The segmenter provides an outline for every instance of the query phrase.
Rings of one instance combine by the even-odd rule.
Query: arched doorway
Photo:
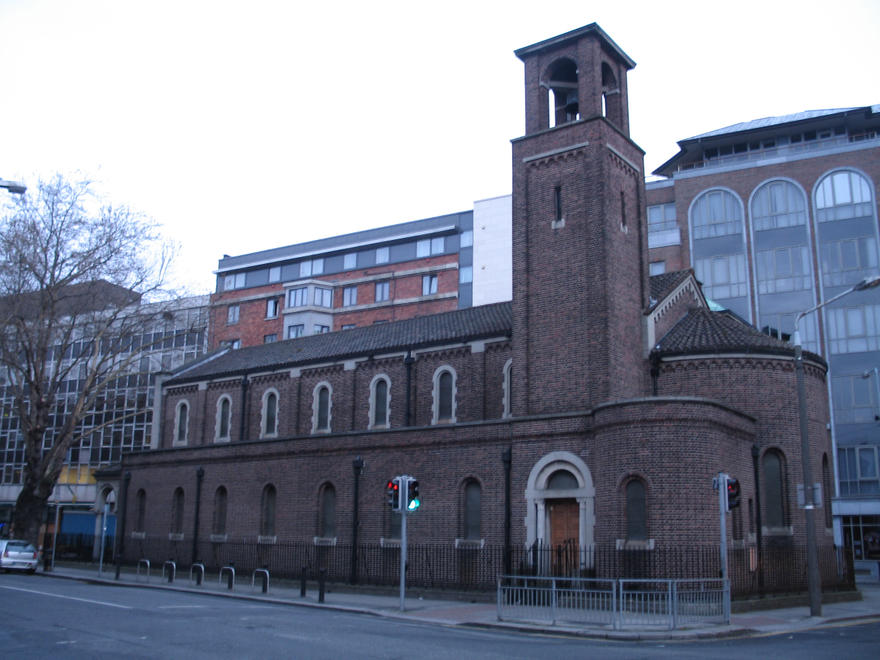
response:
[[[526,496],[528,506],[526,521],[528,546],[533,554],[532,563],[541,573],[578,574],[593,567],[593,551],[595,518],[594,507],[595,491],[590,471],[582,459],[568,452],[552,452],[537,462],[530,472]]]

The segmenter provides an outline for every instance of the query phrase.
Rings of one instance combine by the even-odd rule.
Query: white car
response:
[[[31,573],[35,572],[39,562],[39,554],[36,548],[28,542],[23,540],[3,539],[0,542],[0,566],[4,571],[15,570],[22,570]]]

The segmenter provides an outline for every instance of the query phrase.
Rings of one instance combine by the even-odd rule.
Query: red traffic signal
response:
[[[400,491],[399,482],[397,478],[389,480],[386,485],[386,500],[388,504],[394,511],[398,511],[400,507]]]
[[[738,480],[728,476],[727,483],[727,510],[729,511],[739,506],[741,494],[740,484]]]

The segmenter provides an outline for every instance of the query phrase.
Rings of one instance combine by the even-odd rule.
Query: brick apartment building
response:
[[[793,348],[726,312],[712,312],[692,270],[684,269],[649,277],[649,235],[642,152],[629,135],[627,73],[635,64],[595,23],[516,51],[525,66],[526,135],[513,141],[512,246],[513,302],[462,306],[460,260],[447,311],[399,320],[377,318],[373,307],[358,317],[339,312],[355,329],[263,344],[262,328],[239,337],[244,348],[219,352],[175,372],[163,385],[157,415],[162,425],[155,451],[126,454],[126,554],[135,560],[150,539],[164,541],[162,558],[223,557],[231,541],[244,539],[263,547],[290,541],[324,546],[356,542],[394,546],[401,522],[385,503],[384,483],[395,474],[410,474],[420,479],[423,507],[409,519],[410,539],[478,552],[487,545],[588,549],[599,545],[646,551],[718,542],[718,496],[712,489],[713,477],[722,470],[741,480],[743,505],[728,518],[728,537],[736,547],[803,545],[806,535],[794,488],[802,471]],[[314,271],[282,272],[269,284],[276,257],[270,253],[261,267],[253,255],[221,263],[217,308],[232,305],[237,268],[245,269],[242,290],[258,298],[256,317],[265,316],[266,297],[288,298],[278,315],[294,315],[287,291],[326,286]],[[829,498],[832,470],[825,360],[809,351],[805,355],[810,466]],[[373,305],[373,263],[358,260],[343,280],[345,255],[355,250],[343,242],[337,266],[321,265],[336,276],[330,310],[343,309],[344,288],[357,281],[358,304]],[[420,263],[419,278],[455,263],[440,255]],[[818,545],[831,547],[831,516],[819,516]],[[462,222],[445,235],[458,242],[467,225]],[[294,322],[285,318],[273,326],[280,335]],[[577,570],[588,568],[589,554],[581,553]],[[292,249],[283,259],[307,259]],[[764,475],[756,483],[755,460]]]
[[[472,210],[384,227],[238,256],[224,256],[218,264],[216,292],[211,297],[211,346],[250,346],[309,335],[393,321],[510,299],[510,196],[478,201]]]
[[[831,299],[866,278],[880,274],[878,230],[878,186],[880,182],[880,106],[806,112],[745,122],[679,141],[680,151],[655,171],[657,179],[647,184],[650,273],[693,267],[707,297],[767,332],[786,339],[793,334],[795,316]],[[880,554],[880,376],[880,289],[868,289],[847,296],[803,317],[800,330],[803,347],[824,356],[828,363],[832,418],[831,433],[837,461],[833,509],[837,544],[848,547],[856,561],[875,572]]]

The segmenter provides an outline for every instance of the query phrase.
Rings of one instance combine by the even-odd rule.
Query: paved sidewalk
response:
[[[653,639],[679,639],[786,633],[838,622],[880,619],[880,584],[859,584],[862,599],[853,601],[823,604],[821,617],[810,617],[808,606],[731,614],[731,625],[698,625],[678,630],[638,629],[613,630],[610,626],[581,626],[535,621],[498,621],[495,602],[457,601],[407,595],[405,609],[401,612],[399,595],[378,594],[353,590],[327,590],[323,604],[319,602],[316,586],[310,582],[305,598],[300,596],[300,584],[287,581],[270,581],[268,593],[262,594],[260,580],[252,587],[251,576],[237,575],[233,591],[229,591],[226,580],[219,582],[216,574],[210,575],[200,587],[190,581],[188,572],[181,572],[171,585],[162,575],[162,569],[154,567],[149,578],[129,570],[123,571],[117,582],[114,567],[110,566],[100,576],[96,566],[57,566],[53,572],[38,571],[37,575],[52,578],[81,580],[117,586],[158,588],[211,595],[217,597],[254,600],[282,604],[354,612],[444,625],[481,627],[626,640]]]

